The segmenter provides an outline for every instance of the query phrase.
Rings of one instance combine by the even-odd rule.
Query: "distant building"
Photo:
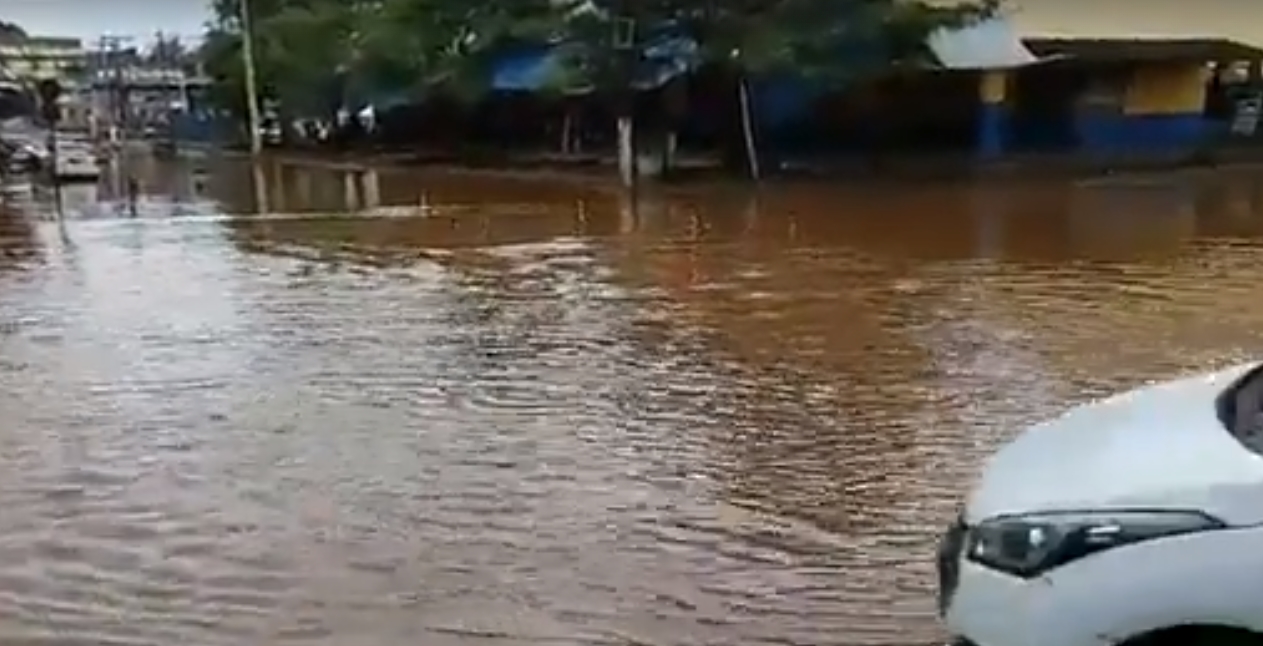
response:
[[[74,38],[30,36],[16,26],[0,24],[0,118],[30,115],[35,109],[32,91],[36,83],[45,80],[57,80],[66,91],[62,103],[63,122],[69,114],[76,114],[81,122],[84,110],[77,108],[76,96],[86,81],[87,53],[81,40]]]
[[[1126,159],[1145,157],[1178,160],[1200,152],[1227,137],[1255,137],[1258,109],[1263,100],[1258,69],[1263,57],[1263,31],[1251,17],[1263,15],[1263,4],[1250,11],[1227,0],[1209,0],[1195,12],[1177,0],[1154,0],[1142,3],[1125,0],[1096,0],[1090,10],[1063,0],[1012,0],[998,19],[960,30],[942,32],[934,54],[955,75],[938,75],[959,87],[976,84],[974,91],[955,94],[961,124],[976,129],[975,145],[984,158],[995,158],[1010,153],[1065,151],[1083,152],[1097,159]],[[1248,127],[1235,125],[1237,107],[1218,105],[1237,101],[1225,81],[1250,80],[1239,88],[1239,96],[1253,101],[1255,117]],[[947,113],[941,88],[938,101],[929,101],[938,114]]]
[[[10,75],[27,83],[53,78],[67,87],[78,87],[83,79],[87,66],[87,52],[81,40],[76,38],[29,36],[25,37],[5,35],[0,38],[0,60]]]
[[[87,104],[90,110],[90,128],[99,131],[119,129],[135,133],[162,131],[168,128],[173,120],[195,109],[208,82],[205,78],[192,73],[182,61],[165,61],[144,55],[137,47],[124,47],[119,43],[107,44],[89,54],[86,84]]]

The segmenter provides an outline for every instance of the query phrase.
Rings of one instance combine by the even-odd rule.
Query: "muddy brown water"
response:
[[[65,220],[52,218],[44,195],[11,188],[0,231],[0,641],[7,645],[288,644],[341,646],[519,644],[906,644],[938,641],[931,568],[932,541],[987,452],[1029,422],[1117,388],[1246,359],[1263,344],[1263,197],[1250,170],[1051,183],[742,189],[703,187],[644,197],[635,207],[598,187],[432,174],[347,179],[332,171],[269,170],[256,192],[248,169],[208,162],[147,168],[136,212],[116,202],[118,179],[67,190]],[[259,200],[270,214],[241,217]]]

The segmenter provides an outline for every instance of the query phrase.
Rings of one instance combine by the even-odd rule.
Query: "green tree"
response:
[[[514,41],[545,41],[563,35],[554,0],[523,0],[471,3],[461,0],[386,0],[360,12],[357,27],[359,57],[351,75],[371,86],[420,91],[438,85],[465,95],[478,96],[487,89],[488,69],[502,45]]]
[[[0,20],[0,41],[7,42],[19,42],[28,38],[27,32],[19,25],[15,23]]]
[[[572,61],[600,82],[615,82],[618,77],[598,73],[611,71],[617,20],[631,20],[641,40],[664,30],[697,44],[696,61],[702,64],[718,64],[750,76],[784,71],[829,81],[847,81],[902,65],[922,65],[933,62],[925,43],[933,29],[956,26],[996,13],[999,0],[961,0],[956,4],[907,0],[577,0],[564,6],[567,39],[579,46],[570,49]]]
[[[625,90],[643,49],[617,42],[618,25],[632,24],[640,43],[666,32],[694,44],[693,63],[723,66],[737,78],[744,98],[748,78],[781,72],[813,77],[826,82],[844,82],[903,66],[929,63],[926,39],[934,29],[964,23],[994,13],[998,0],[963,0],[952,6],[920,0],[483,0],[249,0],[258,77],[262,92],[293,111],[324,112],[335,95],[417,94],[437,85],[473,97],[486,91],[492,63],[506,43],[557,43],[558,60],[551,89],[593,88],[610,91]],[[241,0],[213,0],[214,18],[200,53],[206,70],[216,82],[214,94],[220,104],[241,114],[245,97],[241,59]],[[749,138],[751,172],[758,175],[752,133]]]
[[[249,0],[256,69],[261,93],[271,99],[283,101],[289,109],[305,113],[320,108],[330,82],[350,57],[356,3],[339,0]],[[244,113],[244,70],[242,62],[242,25],[240,0],[217,0],[213,6],[215,19],[203,42],[201,56],[205,69],[216,83],[214,98],[223,106],[239,114]]]
[[[558,15],[551,0],[521,0],[475,3],[459,0],[249,0],[257,75],[264,93],[297,111],[326,109],[331,90],[356,95],[417,93],[437,83],[470,95],[486,90],[486,66],[497,46],[507,40],[543,40],[560,34]],[[222,105],[238,111],[244,107],[243,69],[241,59],[241,0],[216,0],[213,5],[214,19],[205,38],[201,56],[208,74],[217,82],[216,95]]]
[[[884,73],[901,66],[925,66],[934,62],[926,44],[931,33],[938,28],[959,26],[994,14],[999,8],[998,0],[963,0],[953,5],[912,0],[593,0],[568,7],[567,32],[566,67],[576,71],[566,76],[599,86],[628,84],[629,58],[640,58],[639,46],[622,55],[616,39],[618,23],[631,24],[641,42],[666,33],[695,44],[694,64],[719,66],[730,71],[738,85],[743,114],[749,171],[756,179],[759,174],[747,80],[754,77],[784,72],[836,84]]]
[[[933,29],[993,13],[996,0],[966,0],[947,6],[914,0],[494,0],[472,3],[467,0],[249,0],[260,83],[275,97],[305,105],[336,76],[345,76],[354,86],[417,90],[437,80],[448,80],[463,88],[484,89],[489,66],[498,48],[507,42],[560,40],[565,70],[559,72],[559,81],[604,87],[623,82],[614,38],[618,18],[632,18],[641,37],[665,26],[696,43],[698,62],[724,65],[747,75],[786,71],[833,80],[844,80],[926,60],[925,39]],[[213,0],[213,19],[201,55],[211,75],[240,96],[241,0]]]

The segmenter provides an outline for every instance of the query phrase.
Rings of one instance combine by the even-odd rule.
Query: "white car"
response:
[[[990,459],[958,518],[943,537],[938,551],[939,607],[954,644],[973,646],[1230,646],[1263,644],[1263,452],[1263,367],[1255,364],[1141,388],[1071,410],[1058,418],[1026,430]]]
[[[80,144],[66,146],[58,150],[55,172],[59,179],[67,181],[96,181],[102,173],[101,167],[94,153],[90,147]]]

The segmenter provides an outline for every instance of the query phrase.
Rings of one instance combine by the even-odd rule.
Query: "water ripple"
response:
[[[1244,358],[1260,339],[1259,246],[1235,240],[1205,239],[1163,258],[1140,261],[928,258],[876,246],[698,236],[584,237],[552,235],[519,245],[434,244],[432,248],[339,239],[386,225],[275,218],[262,223],[189,217],[176,222],[96,222],[0,229],[0,292],[0,506],[0,640],[7,644],[394,644],[420,639],[427,644],[891,644],[936,641],[930,560],[933,538],[985,454],[1028,421],[1117,387]]]

